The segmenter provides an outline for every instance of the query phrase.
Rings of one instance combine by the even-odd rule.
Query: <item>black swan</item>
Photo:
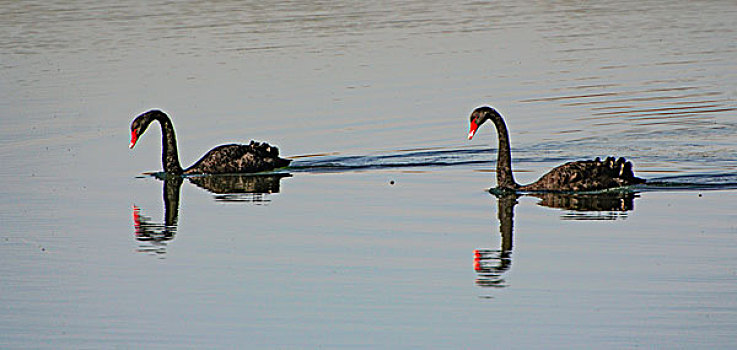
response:
[[[643,183],[645,180],[634,176],[631,163],[622,158],[609,157],[602,161],[598,157],[594,160],[570,162],[560,165],[541,177],[538,181],[527,185],[520,185],[515,182],[511,166],[511,154],[508,132],[502,116],[493,108],[485,106],[474,109],[470,117],[470,128],[468,139],[472,139],[478,127],[488,120],[492,121],[496,126],[498,137],[498,155],[496,172],[498,189],[503,190],[568,192],[589,191],[595,191]]]
[[[212,174],[235,173],[250,173],[266,171],[288,166],[291,160],[280,158],[278,149],[265,143],[252,142],[247,145],[236,144],[222,145],[211,150],[190,167],[183,170],[179,161],[175,134],[173,125],[168,115],[159,110],[151,110],[136,117],[131,124],[131,142],[129,148],[133,148],[140,137],[154,120],[158,121],[161,127],[162,135],[162,160],[164,171],[168,174]]]

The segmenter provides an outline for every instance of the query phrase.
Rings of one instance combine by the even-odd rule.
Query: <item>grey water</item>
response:
[[[737,338],[737,2],[732,1],[488,2],[386,1],[382,2],[100,1],[28,1],[0,1],[0,326],[0,348],[530,348],[732,348]],[[551,195],[495,196],[486,191],[495,185],[496,136],[492,127],[482,126],[473,141],[466,141],[469,112],[481,104],[492,104],[504,115],[511,134],[513,167],[519,183],[531,182],[551,168],[566,161],[613,155],[626,157],[650,184],[601,195]],[[163,108],[174,120],[182,165],[189,165],[214,146],[230,142],[269,141],[294,163],[270,175],[162,178],[160,132],[154,127],[129,151],[130,123],[135,115],[152,108]]]

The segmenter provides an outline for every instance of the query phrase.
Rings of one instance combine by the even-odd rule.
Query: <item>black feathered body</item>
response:
[[[553,169],[538,180],[531,184],[521,186],[517,189],[525,191],[569,191],[573,192],[588,191],[595,191],[643,183],[645,180],[634,176],[631,163],[623,158],[616,159],[612,157],[609,157],[602,162],[598,157],[594,160],[569,162],[559,166]]]
[[[251,141],[249,145],[235,144],[221,145],[211,150],[193,165],[183,171],[186,174],[212,174],[235,173],[250,173],[266,171],[288,166],[291,161],[286,159],[280,158],[278,148],[265,143]]]

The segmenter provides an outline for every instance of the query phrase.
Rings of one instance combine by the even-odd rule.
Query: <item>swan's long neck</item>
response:
[[[498,137],[498,153],[496,174],[497,176],[497,187],[504,188],[515,189],[519,187],[514,178],[511,166],[511,152],[508,132],[506,125],[501,116],[497,113],[493,113],[491,119],[496,126]]]
[[[174,129],[170,119],[165,116],[157,116],[156,120],[158,120],[161,126],[162,140],[162,162],[165,172],[169,174],[179,174],[184,173],[179,161],[176,138]]]

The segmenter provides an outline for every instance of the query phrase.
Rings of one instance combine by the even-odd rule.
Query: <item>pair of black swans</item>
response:
[[[494,108],[483,106],[473,110],[470,119],[469,141],[480,126],[489,120],[496,126],[498,139],[497,178],[497,190],[505,192],[519,191],[526,192],[580,192],[597,191],[644,183],[645,180],[634,176],[631,163],[623,158],[608,157],[604,161],[597,158],[593,160],[569,162],[554,168],[535,182],[527,185],[520,185],[515,181],[511,166],[511,154],[508,131],[501,115]],[[130,148],[134,147],[139,138],[153,121],[158,121],[161,127],[162,137],[162,162],[165,173],[173,175],[196,174],[252,173],[268,171],[288,166],[291,160],[280,158],[278,148],[265,143],[251,141],[249,145],[237,144],[221,145],[211,150],[190,167],[183,170],[179,161],[175,134],[172,122],[168,115],[159,110],[151,110],[136,117],[131,125],[131,139]]]

